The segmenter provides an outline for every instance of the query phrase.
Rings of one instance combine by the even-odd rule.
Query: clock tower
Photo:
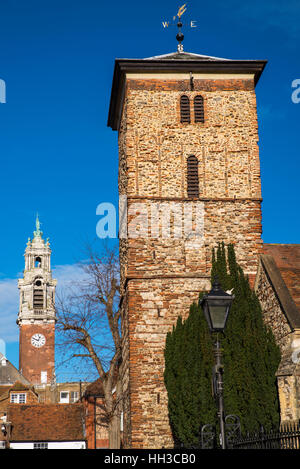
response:
[[[18,280],[18,287],[20,291],[20,304],[17,322],[19,326],[20,335],[19,340],[19,368],[24,377],[28,379],[31,383],[37,385],[50,383],[54,375],[55,365],[54,357],[55,339],[55,327],[56,317],[54,303],[55,305],[55,289],[57,281],[52,276],[50,261],[51,252],[48,239],[45,241],[42,237],[43,233],[40,230],[40,223],[37,216],[36,223],[36,229],[32,240],[28,239],[27,245],[25,251],[25,268],[23,278]]]

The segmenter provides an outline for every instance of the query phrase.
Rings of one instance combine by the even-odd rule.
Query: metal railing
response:
[[[283,423],[278,429],[273,429],[267,432],[266,432],[262,426],[258,432],[248,433],[232,441],[231,444],[231,449],[300,449],[300,422]]]
[[[293,450],[300,449],[300,421],[284,423],[278,428],[266,431],[262,425],[259,430],[255,432],[241,434],[239,419],[235,416],[231,415],[226,417],[225,423],[226,429],[226,449],[291,449]],[[216,427],[212,425],[203,425],[198,444],[193,445],[188,448],[182,444],[178,444],[174,447],[184,449],[221,449],[221,445],[217,434]]]

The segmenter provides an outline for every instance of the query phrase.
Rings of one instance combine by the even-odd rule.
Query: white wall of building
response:
[[[74,442],[48,442],[48,449],[86,449],[86,443],[83,441],[76,442],[78,441]],[[13,442],[11,443],[10,444],[10,448],[13,449],[33,449],[34,443],[32,442]]]

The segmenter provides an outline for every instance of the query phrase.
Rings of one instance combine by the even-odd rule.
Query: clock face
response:
[[[46,340],[43,334],[39,333],[35,333],[31,338],[31,344],[35,347],[39,348],[45,345],[46,341]]]

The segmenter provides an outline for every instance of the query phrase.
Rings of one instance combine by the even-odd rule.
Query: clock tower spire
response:
[[[18,287],[20,291],[20,304],[17,322],[19,329],[20,338],[19,343],[19,365],[20,371],[31,383],[36,385],[43,384],[49,384],[54,375],[54,370],[55,324],[56,320],[55,309],[55,289],[57,281],[53,279],[50,264],[51,252],[49,240],[44,241],[42,232],[40,229],[40,222],[37,214],[36,221],[36,229],[33,234],[34,236],[32,240],[29,237],[25,251],[25,267],[23,278],[18,280]]]

